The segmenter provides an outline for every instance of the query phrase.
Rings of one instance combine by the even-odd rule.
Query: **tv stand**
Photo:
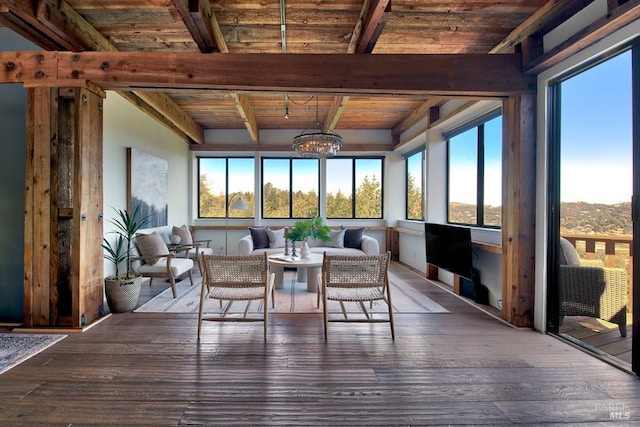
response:
[[[475,249],[481,250],[496,254],[502,254],[502,249],[501,245],[482,242],[473,241],[472,244]],[[430,280],[439,281],[438,274],[438,267],[427,262],[426,274],[426,278]],[[456,274],[451,273],[453,274],[453,284],[452,284],[454,293],[458,295],[460,294],[460,285],[461,277]]]
[[[430,280],[439,281],[438,273],[439,269],[437,266],[427,263],[427,267],[426,278]],[[451,273],[453,276],[453,290],[455,294],[460,295],[460,282],[461,278],[458,274]]]

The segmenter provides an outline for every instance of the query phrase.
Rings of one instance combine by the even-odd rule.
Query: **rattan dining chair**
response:
[[[198,339],[200,338],[203,321],[234,322],[257,322],[262,321],[264,325],[264,337],[267,338],[269,296],[271,296],[273,307],[273,296],[274,274],[268,271],[267,254],[255,255],[214,255],[201,254],[200,259],[203,275],[201,289],[198,323]],[[242,316],[234,315],[229,315],[230,306],[237,301],[247,302]],[[250,301],[263,301],[262,316],[250,315],[249,309]],[[219,300],[221,313],[213,313],[207,314],[206,303],[209,299]],[[223,308],[223,301],[228,302]]]
[[[321,281],[322,285],[317,299],[322,299],[324,323],[324,335],[327,340],[328,322],[362,322],[373,323],[388,322],[390,326],[392,339],[395,338],[392,303],[388,275],[390,252],[378,255],[334,255],[324,254]],[[382,317],[375,317],[367,308],[365,303],[369,303],[369,310],[375,301],[384,301],[388,309],[388,316]],[[328,301],[339,301],[343,317],[328,317]],[[344,303],[356,303],[364,315],[349,317]]]

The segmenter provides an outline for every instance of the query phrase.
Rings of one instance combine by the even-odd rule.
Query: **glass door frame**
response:
[[[561,96],[560,83],[592,66],[605,61],[629,49],[632,56],[632,148],[633,179],[632,202],[633,240],[630,254],[633,260],[632,272],[640,272],[640,38],[605,54],[597,59],[555,79],[548,85],[548,138],[549,144],[547,153],[548,177],[547,195],[548,199],[547,222],[547,239],[548,243],[546,263],[547,268],[546,331],[559,335],[560,304],[558,287],[560,219],[560,169],[561,157],[560,153],[561,143]],[[640,376],[640,274],[633,273],[631,279],[633,300],[632,345],[632,371]]]

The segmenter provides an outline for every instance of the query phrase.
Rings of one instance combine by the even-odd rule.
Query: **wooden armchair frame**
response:
[[[324,254],[323,265],[321,276],[321,298],[323,302],[324,334],[326,341],[329,322],[344,322],[389,323],[393,340],[395,337],[392,303],[388,276],[388,272],[391,254],[387,253],[378,255],[332,255]],[[385,301],[388,307],[388,318],[374,318],[364,304],[368,301],[370,309],[374,301]],[[328,301],[339,301],[344,318],[330,319],[328,315]],[[349,318],[344,303],[347,302],[356,302],[365,316],[365,318]]]
[[[268,308],[269,296],[273,296],[275,274],[269,273],[267,254],[258,255],[200,255],[200,263],[203,274],[201,289],[198,323],[198,339],[200,338],[203,321],[234,322],[252,322],[263,321],[264,336],[266,340],[268,327]],[[221,314],[206,315],[205,303],[207,299],[219,299],[221,309],[223,301],[229,301]],[[232,317],[227,315],[233,301],[246,301],[247,305],[242,317]],[[264,301],[262,318],[248,315],[249,302],[259,300]]]

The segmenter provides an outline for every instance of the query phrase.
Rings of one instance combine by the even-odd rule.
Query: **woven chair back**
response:
[[[387,284],[388,279],[389,253],[377,255],[367,255],[363,256],[355,255],[324,255],[323,272],[327,286],[344,287],[362,287],[383,286]]]

